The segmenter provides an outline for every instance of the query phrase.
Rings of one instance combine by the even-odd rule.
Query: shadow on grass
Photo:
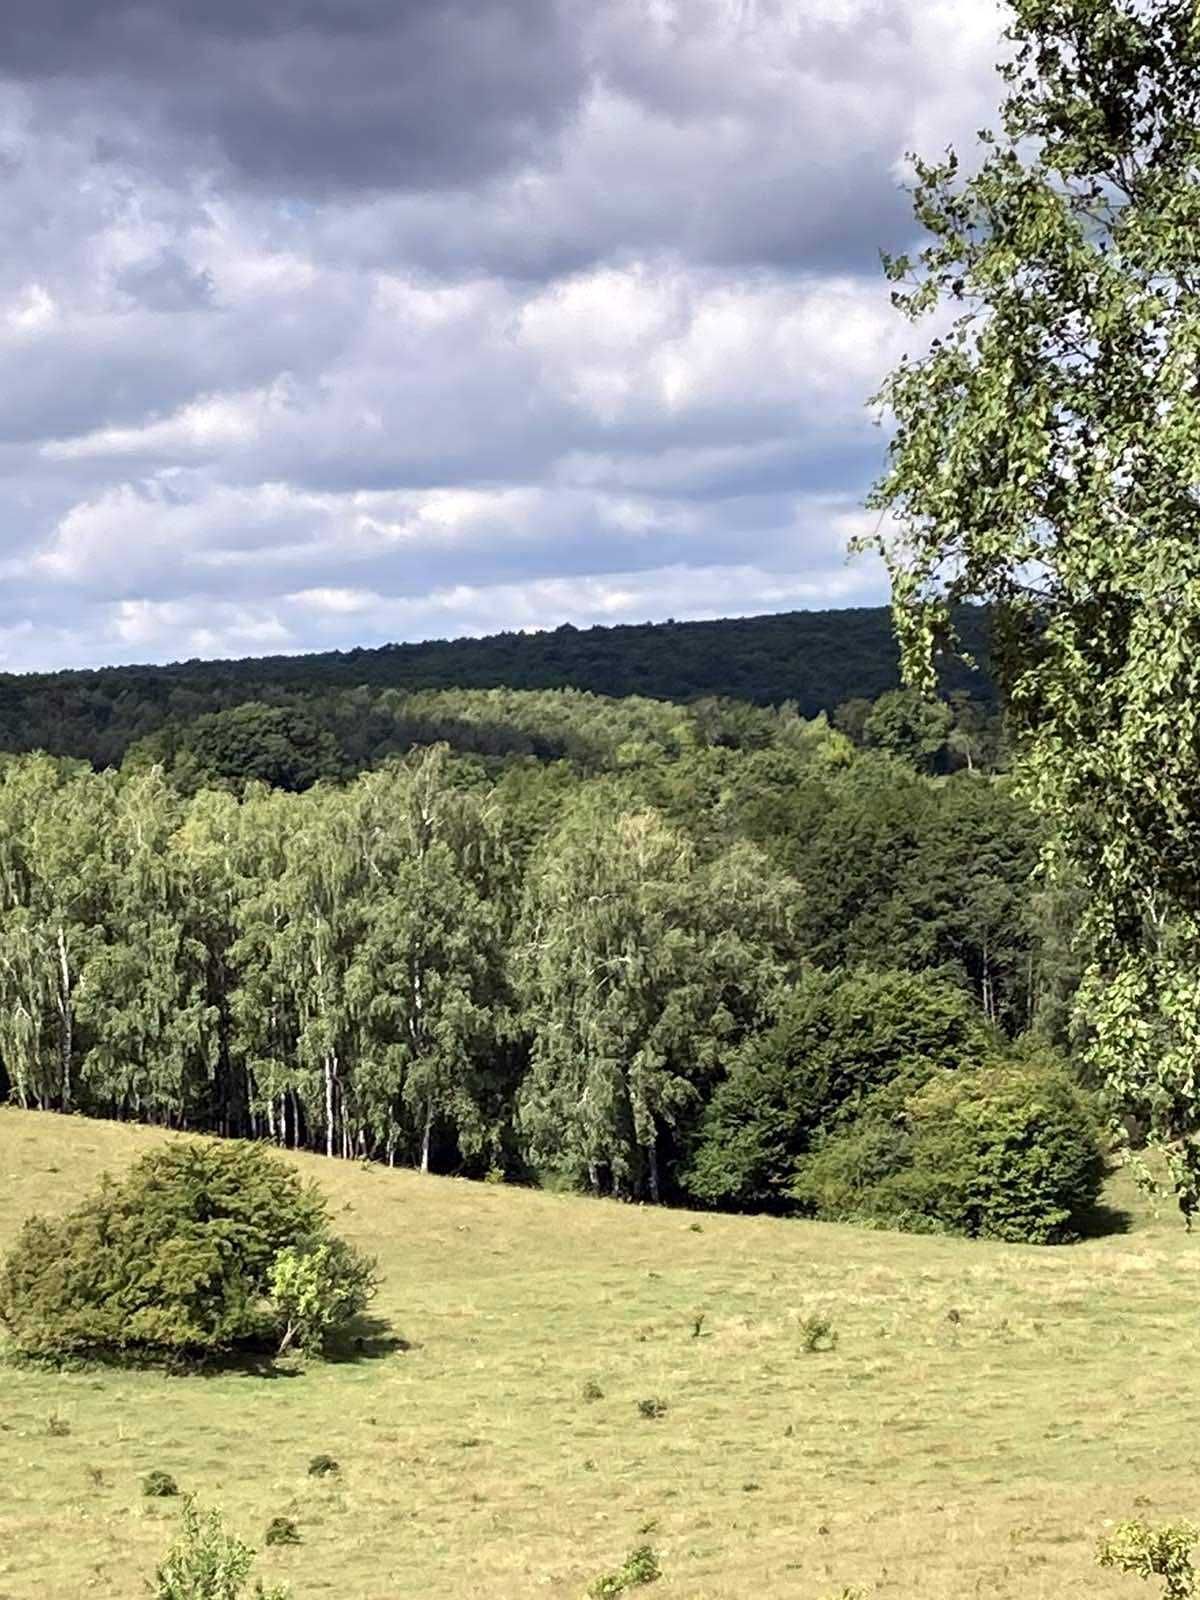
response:
[[[1134,1220],[1132,1214],[1126,1210],[1103,1204],[1098,1204],[1076,1219],[1076,1230],[1080,1240],[1093,1240],[1128,1234],[1131,1230]]]
[[[387,1359],[393,1355],[405,1353],[415,1347],[410,1341],[394,1333],[390,1323],[381,1318],[360,1317],[346,1331],[326,1352],[324,1358],[328,1362],[336,1364]]]
[[[320,1360],[327,1364],[336,1365],[382,1360],[414,1348],[411,1342],[393,1333],[389,1322],[381,1318],[362,1317],[355,1320],[326,1350]],[[242,1350],[196,1369],[198,1375],[213,1376],[236,1374],[249,1378],[271,1380],[304,1377],[307,1365],[302,1354],[294,1350],[281,1355],[272,1349],[264,1349]]]

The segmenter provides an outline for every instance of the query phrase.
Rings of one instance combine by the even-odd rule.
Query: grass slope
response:
[[[638,1543],[652,1542],[664,1562],[654,1600],[837,1596],[844,1586],[913,1599],[1150,1595],[1134,1580],[1095,1569],[1091,1547],[1107,1518],[1195,1513],[1200,1431],[1194,1376],[1199,1245],[1170,1221],[1138,1216],[1131,1232],[1059,1250],[991,1246],[778,1221],[685,1215],[308,1159],[297,1161],[327,1188],[341,1229],[379,1256],[386,1282],[379,1307],[411,1349],[280,1378],[236,1372],[181,1378],[107,1370],[62,1374],[0,1367],[0,1598],[133,1600],[168,1540],[179,1502],[142,1497],[140,1474],[166,1469],[256,1544],[272,1515],[294,1515],[305,1542],[264,1552],[263,1575],[290,1582],[297,1600],[576,1596]],[[0,1247],[30,1210],[66,1207],[105,1167],[115,1171],[165,1135],[153,1130],[0,1110]],[[840,1336],[834,1351],[805,1354],[797,1322],[811,1311],[829,1314]],[[338,1478],[309,1479],[307,1461],[324,1450],[343,1464]],[[643,1420],[638,1399],[665,1398],[665,1416]],[[590,1403],[581,1394],[589,1378],[605,1392]]]

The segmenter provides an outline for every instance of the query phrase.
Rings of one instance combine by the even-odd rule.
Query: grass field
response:
[[[294,1516],[304,1543],[264,1551],[259,1571],[291,1584],[296,1600],[577,1596],[637,1544],[652,1543],[663,1562],[655,1600],[838,1596],[845,1587],[915,1600],[1157,1594],[1136,1580],[1096,1569],[1091,1551],[1106,1521],[1136,1514],[1157,1518],[1200,1512],[1200,1408],[1197,1391],[1199,1247],[1170,1217],[1156,1222],[1120,1186],[1114,1199],[1134,1211],[1130,1231],[1056,1250],[994,1246],[759,1219],[691,1215],[299,1158],[330,1194],[340,1230],[378,1255],[385,1281],[377,1309],[409,1347],[281,1377],[234,1371],[203,1378],[101,1370],[62,1374],[0,1366],[0,1600],[135,1600],[170,1537],[179,1501],[145,1499],[140,1475],[162,1468],[255,1544],[273,1515]],[[64,1208],[104,1169],[117,1170],[165,1135],[153,1130],[0,1110],[0,1247],[30,1210]],[[806,1353],[799,1322],[814,1312],[830,1317],[839,1335],[834,1349]],[[306,1464],[320,1451],[342,1463],[337,1477],[310,1479]],[[667,1402],[658,1419],[638,1415],[644,1397]]]

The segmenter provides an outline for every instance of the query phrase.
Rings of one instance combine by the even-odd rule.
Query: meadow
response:
[[[142,1494],[143,1475],[165,1470],[255,1545],[273,1516],[294,1517],[303,1543],[264,1550],[258,1570],[302,1600],[578,1596],[638,1544],[652,1544],[663,1565],[654,1600],[741,1600],[756,1595],[821,1600],[848,1592],[926,1600],[1156,1593],[1094,1564],[1095,1539],[1117,1518],[1186,1516],[1197,1511],[1200,1422],[1194,1375],[1200,1246],[1170,1214],[1157,1219],[1120,1175],[1108,1196],[1127,1228],[1056,1250],[910,1236],[805,1222],[685,1213],[296,1156],[329,1194],[338,1230],[378,1256],[384,1283],[374,1309],[391,1330],[348,1361],[176,1377],[102,1367],[61,1373],[0,1364],[0,1600],[134,1600],[169,1540],[180,1502]],[[170,1135],[154,1129],[0,1109],[0,1249],[30,1211],[63,1209],[97,1178]],[[823,1317],[837,1336],[809,1350],[804,1326]],[[312,1478],[307,1465],[320,1452],[337,1458],[337,1474]],[[661,1415],[641,1415],[640,1400],[663,1401]]]

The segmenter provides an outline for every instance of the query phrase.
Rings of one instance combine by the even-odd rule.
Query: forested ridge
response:
[[[713,621],[555,629],[303,655],[0,676],[0,750],[39,750],[86,759],[99,767],[119,762],[135,741],[251,700],[300,705],[320,722],[336,716],[348,693],[368,691],[576,688],[607,696],[644,696],[681,702],[706,697],[737,699],[762,706],[793,704],[808,718],[858,696],[874,699],[899,684],[898,653],[888,610],[883,607],[790,613]],[[993,693],[987,673],[948,663],[944,673],[944,689],[990,703]],[[967,608],[959,617],[964,640],[986,666],[985,613]]]
[[[143,742],[118,770],[42,754],[0,757],[0,1090],[25,1107],[84,1111],[476,1176],[558,1182],[622,1196],[838,1213],[862,1208],[826,1170],[841,1137],[926,1102],[946,1072],[977,1067],[972,1093],[1028,1095],[1030,1062],[1052,1076],[1074,974],[1064,893],[1030,889],[1038,832],[1005,778],[995,718],[975,702],[926,705],[904,691],[848,702],[830,719],[724,701],[613,700],[576,691],[488,690],[349,701],[400,720],[409,753],[351,765],[342,778],[294,770],[307,757],[287,709],[255,703],[196,720],[169,749]],[[273,736],[295,783],[263,783],[254,762]],[[876,1177],[918,1161],[922,1116],[913,1111],[910,1141]]]

